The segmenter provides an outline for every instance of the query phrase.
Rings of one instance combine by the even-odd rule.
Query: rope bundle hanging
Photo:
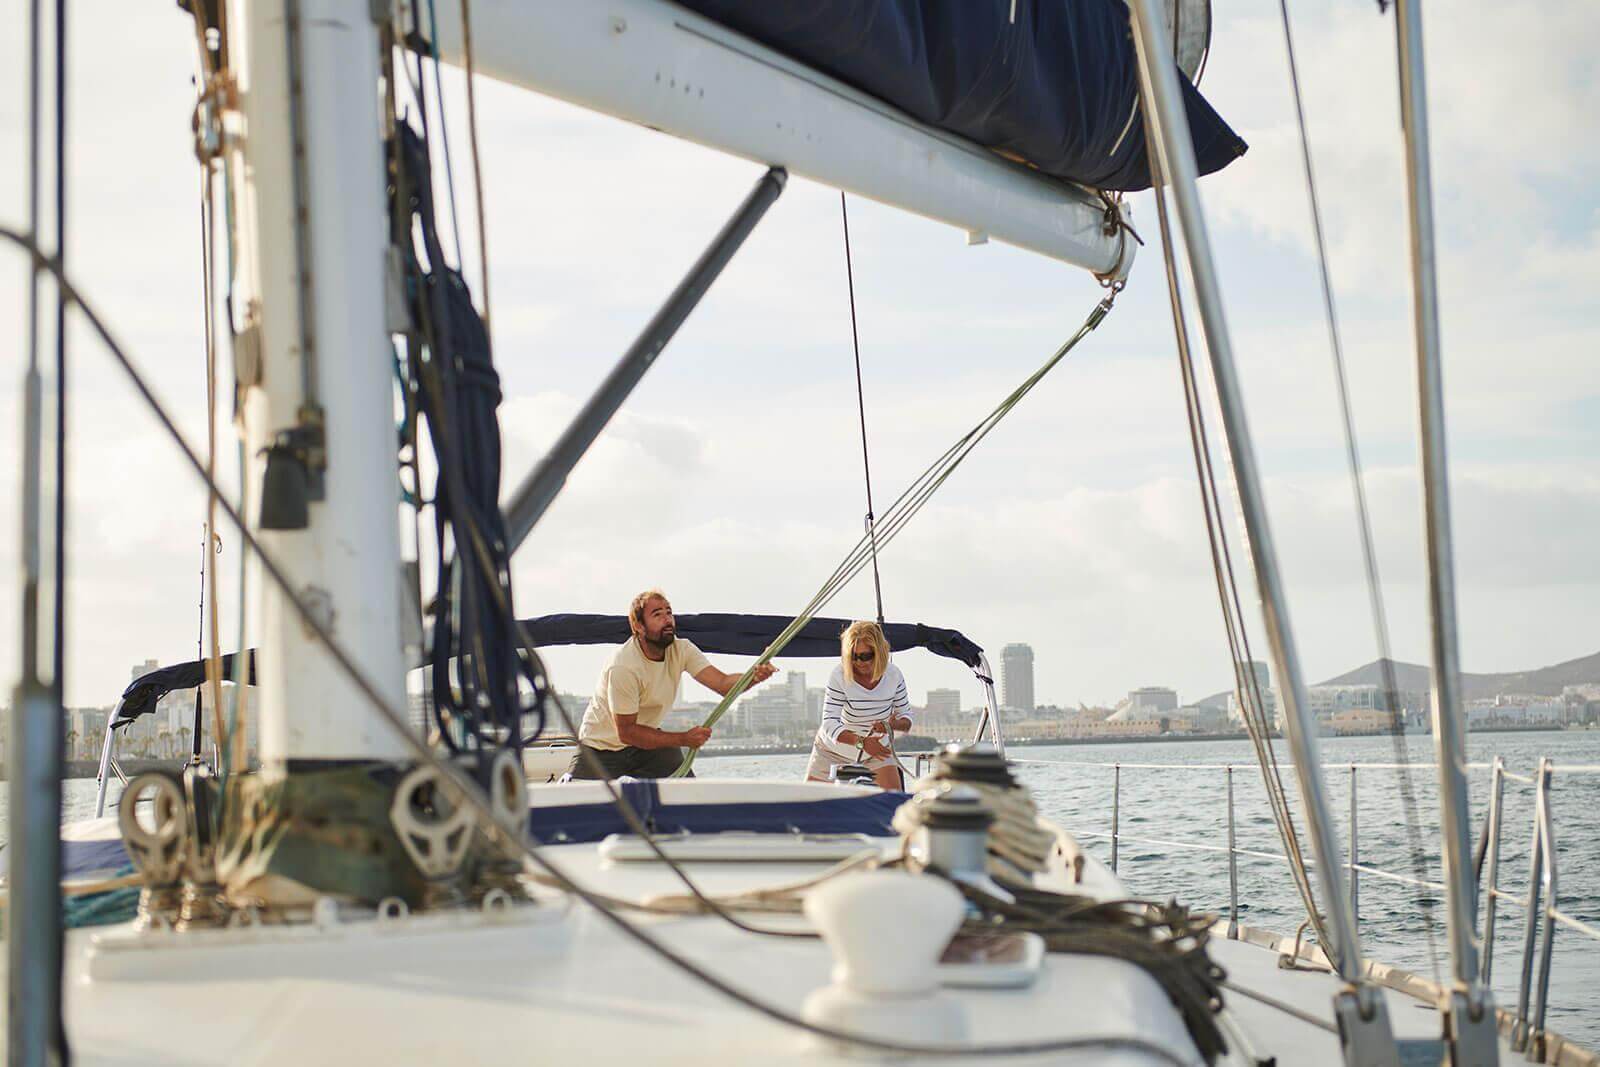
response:
[[[1083,339],[1095,330],[1109,312],[1122,286],[1114,283],[1076,331],[1054,353],[981,420],[940,455],[899,495],[876,525],[873,534],[864,534],[793,620],[768,646],[705,719],[704,726],[713,727],[751,683],[756,668],[777,656],[791,639],[873,560],[875,553],[889,544],[895,538],[981,442]],[[692,768],[697,750],[690,750],[673,776],[683,776]]]
[[[398,148],[397,229],[409,233],[414,218],[422,245],[422,257],[409,241],[404,242],[416,315],[425,341],[425,357],[413,360],[414,383],[440,473],[433,504],[437,592],[432,635],[431,674],[435,718],[445,744],[454,751],[475,751],[484,761],[501,747],[521,748],[521,717],[531,712],[543,730],[546,682],[534,659],[518,651],[515,632],[500,604],[510,602],[509,552],[498,502],[501,462],[497,409],[502,394],[492,361],[488,335],[461,274],[448,265],[437,231],[428,146],[407,124],[396,126]],[[465,549],[465,529],[483,532],[489,558]],[[533,692],[531,707],[524,708],[519,683],[524,678]]]

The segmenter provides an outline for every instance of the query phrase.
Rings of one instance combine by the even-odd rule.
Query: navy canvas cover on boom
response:
[[[689,639],[705,653],[759,656],[793,620],[787,616],[722,613],[677,615],[677,635]],[[631,633],[626,615],[557,614],[520,621],[534,647],[598,644],[622,644]],[[200,686],[205,680],[205,660],[195,660],[154,670],[131,682],[123,693],[110,725],[118,729],[149,713],[168,692]],[[983,650],[959,631],[916,624],[885,624],[884,633],[894,651],[920,647],[978,669]],[[809,658],[837,657],[840,653],[839,638],[851,620],[813,617],[784,648],[782,655]],[[234,652],[222,657],[221,676],[227,682],[234,678]],[[255,683],[255,659],[253,649],[248,663],[250,684]]]
[[[1104,191],[1137,191],[1151,187],[1143,120],[1137,110],[1139,77],[1125,0],[680,0],[682,5],[897,108],[924,123],[1019,160],[1044,173]],[[1227,165],[1248,147],[1179,70],[1179,77],[1200,174],[1209,174]]]

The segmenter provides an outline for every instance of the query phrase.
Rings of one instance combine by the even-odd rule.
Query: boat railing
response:
[[[1501,902],[1522,910],[1524,918],[1520,974],[1510,1036],[1512,1047],[1537,1063],[1545,1057],[1551,968],[1557,927],[1564,927],[1600,943],[1600,928],[1560,908],[1552,785],[1557,776],[1600,776],[1600,765],[1558,765],[1544,757],[1532,775],[1510,771],[1499,756],[1491,762],[1467,762],[1466,770],[1490,772],[1489,803],[1476,851],[1478,899],[1482,906],[1479,978],[1486,987],[1492,979],[1497,908]],[[1109,868],[1117,872],[1123,842],[1228,856],[1229,936],[1239,931],[1239,856],[1290,864],[1285,853],[1238,846],[1233,776],[1236,765],[1252,771],[1254,765],[1103,762],[1012,758],[1013,764],[1081,767],[1111,771],[1110,832],[1074,831],[1075,836],[1109,841]],[[1225,782],[1226,845],[1130,834],[1120,831],[1123,771],[1221,773]],[[1324,764],[1324,770],[1349,772],[1348,860],[1340,866],[1346,871],[1353,915],[1360,921],[1359,892],[1361,876],[1442,892],[1446,890],[1444,883],[1382,869],[1360,861],[1357,772],[1434,768],[1428,763],[1345,762]],[[1499,887],[1506,782],[1533,790],[1533,798],[1528,895],[1517,895]]]
[[[980,652],[978,665],[972,670],[984,688],[985,705],[975,729],[973,743],[988,741],[1003,758],[1005,751],[999,704],[993,678],[993,672],[986,655]],[[917,773],[918,778],[923,774],[923,758],[919,757]]]

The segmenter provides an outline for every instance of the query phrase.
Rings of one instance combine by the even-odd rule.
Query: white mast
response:
[[[243,115],[243,185],[237,219],[244,298],[259,308],[260,381],[247,392],[245,422],[254,500],[264,472],[259,455],[283,430],[320,424],[326,441],[325,494],[312,500],[304,530],[262,530],[256,513],[247,520],[295,580],[300,594],[323,611],[323,621],[393,707],[406,701],[400,627],[400,573],[393,357],[383,300],[387,241],[377,25],[371,0],[315,0],[299,18],[300,0],[231,0],[229,11],[230,63],[238,79]],[[261,584],[256,613],[262,717],[260,743],[263,766],[280,770],[290,759],[403,758],[407,751],[300,622],[277,589]],[[241,352],[256,347],[247,324]]]

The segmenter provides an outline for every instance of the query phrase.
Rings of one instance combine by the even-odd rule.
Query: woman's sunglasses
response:
[[[871,651],[865,652],[853,652],[851,655],[852,660],[858,662],[871,662],[875,657],[875,652]]]

